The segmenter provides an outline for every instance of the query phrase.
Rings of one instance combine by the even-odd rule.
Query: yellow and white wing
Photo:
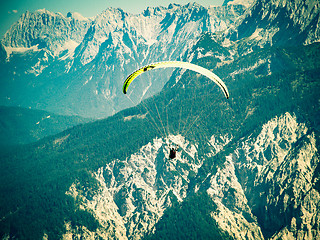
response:
[[[147,71],[158,68],[177,67],[186,69],[194,71],[199,73],[207,77],[217,84],[222,90],[224,93],[227,99],[229,98],[229,93],[227,88],[223,81],[215,74],[209,70],[197,65],[188,62],[174,61],[166,61],[162,62],[159,62],[150,64],[139,69],[129,75],[126,79],[123,86],[123,93],[126,94],[129,86],[133,80],[141,74]]]

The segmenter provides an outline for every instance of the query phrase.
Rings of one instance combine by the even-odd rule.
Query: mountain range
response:
[[[140,99],[150,96],[160,91],[173,71],[168,70],[163,77],[148,76],[131,87],[136,91],[133,97],[133,103],[127,98],[123,97],[121,89],[126,76],[136,69],[151,62],[167,60],[182,60],[185,52],[204,31],[214,32],[226,29],[246,8],[242,5],[232,5],[206,8],[193,2],[184,6],[172,4],[167,7],[147,8],[143,13],[136,15],[127,13],[120,9],[109,8],[92,19],[87,19],[76,13],[71,13],[66,16],[43,9],[33,13],[27,12],[7,31],[1,42],[2,46],[0,50],[1,61],[0,72],[3,86],[0,95],[0,105],[29,107],[66,115],[78,115],[89,118],[101,118],[109,116],[123,109],[139,103]]]
[[[158,86],[151,97],[137,101],[137,105],[123,110],[117,109],[111,117],[79,125],[29,144],[17,146],[0,153],[0,236],[4,239],[261,239],[320,239],[319,218],[320,180],[319,153],[320,86],[319,1],[274,0],[255,2],[237,7],[231,4],[238,1],[225,1],[223,7],[216,7],[215,17],[223,8],[228,14],[221,13],[221,22],[229,23],[218,30],[199,29],[178,59],[192,62],[214,71],[226,83],[231,98],[225,99],[219,87],[204,77],[193,72],[179,69],[165,73],[161,77],[167,79]],[[94,20],[76,17],[88,29],[76,48],[59,53],[53,63],[44,68],[40,76],[49,68],[62,85],[67,82],[72,90],[77,84],[71,76],[84,75],[96,66],[105,67],[101,59],[111,64],[120,62],[130,56],[127,67],[136,59],[133,50],[125,52],[122,44],[113,45],[127,27],[126,23],[120,28],[110,30],[110,38],[103,40],[97,52],[93,50],[98,43],[101,26],[109,26],[103,13]],[[168,8],[148,8],[150,17],[156,15],[156,9],[170,11],[165,14],[172,23],[192,26],[212,8],[204,8],[196,4],[181,6],[171,4]],[[8,60],[8,48],[4,47],[1,54],[7,59],[5,64],[13,68],[17,62],[28,69],[21,59],[27,59],[36,52],[29,50],[20,55],[15,51]],[[165,34],[160,32],[159,36],[174,42],[184,31],[176,35],[170,35],[170,23]],[[173,146],[178,146],[177,158],[169,159],[169,149]],[[167,44],[164,55],[169,56],[178,45]],[[68,69],[69,78],[60,78],[58,69]],[[185,23],[177,16],[192,9]],[[121,14],[123,20],[129,16],[119,9],[106,9]],[[37,53],[49,53],[54,56],[54,49],[45,48]],[[139,26],[146,28],[145,21],[135,25],[137,37]],[[69,114],[75,112],[62,102],[61,109],[70,109]],[[148,78],[140,78],[141,87],[148,87],[144,83]],[[119,64],[115,71],[120,71],[124,65]],[[96,28],[100,16],[104,21]],[[35,102],[39,100],[35,86]],[[66,96],[63,88],[58,96]],[[161,60],[149,58],[145,62]],[[17,78],[20,85],[24,78]],[[137,53],[148,51],[141,48]],[[132,40],[132,46],[139,46]],[[22,71],[15,74],[22,77]],[[147,18],[147,10],[142,14]],[[15,90],[16,83],[10,86]],[[101,71],[96,76],[103,76]]]

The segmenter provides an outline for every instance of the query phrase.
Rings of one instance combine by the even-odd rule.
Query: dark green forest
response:
[[[217,240],[222,239],[229,240],[233,239],[228,234],[221,231],[215,221],[210,214],[216,210],[217,208],[209,196],[205,193],[202,193],[191,196],[181,203],[177,201],[173,202],[172,207],[167,210],[155,226],[156,231],[143,238],[145,240],[167,240],[200,239],[198,240],[213,239]]]
[[[170,81],[174,81],[173,77],[158,95],[144,101],[136,107],[125,110],[109,118],[77,126],[56,135],[44,138],[37,142],[4,150],[0,154],[0,237],[2,238],[8,234],[19,239],[41,239],[45,232],[50,239],[59,239],[65,231],[63,222],[70,221],[74,225],[82,225],[93,231],[100,226],[91,213],[80,210],[77,202],[65,193],[76,179],[87,184],[87,188],[94,193],[97,188],[97,183],[90,173],[116,158],[123,159],[129,156],[156,137],[164,137],[166,133],[181,134],[192,141],[202,142],[214,134],[229,134],[235,137],[219,155],[206,159],[198,174],[191,179],[190,190],[195,182],[202,181],[206,173],[214,171],[223,163],[224,156],[235,147],[239,139],[250,134],[255,134],[261,125],[275,116],[287,112],[294,113],[312,128],[318,131],[320,116],[319,110],[320,74],[320,44],[315,44],[297,48],[275,48],[263,49],[239,58],[231,63],[214,70],[225,82],[230,92],[230,99],[225,99],[219,88],[214,84],[192,72],[186,72],[174,87]],[[200,195],[188,198],[184,203],[175,203],[172,208],[168,209],[157,225],[157,230],[154,235],[148,235],[145,239],[164,239],[178,229],[179,239],[206,239],[210,235],[225,236],[209,216],[210,210],[214,211],[215,207],[207,196]],[[198,64],[213,70],[218,60],[214,58],[209,57],[200,60]],[[261,59],[267,59],[266,63],[253,70],[232,74],[239,69],[247,69]],[[124,121],[124,117],[137,115],[146,113],[146,118],[133,118],[129,121]],[[199,146],[199,154],[205,151],[206,146]],[[191,232],[187,226],[196,231]],[[188,218],[187,213],[194,217]]]
[[[63,116],[54,114],[44,111],[31,109],[27,109],[18,107],[10,107],[0,106],[0,147],[6,147],[14,145],[31,143],[39,140],[44,137],[56,134],[61,132],[76,125],[87,123],[92,120],[74,116]]]

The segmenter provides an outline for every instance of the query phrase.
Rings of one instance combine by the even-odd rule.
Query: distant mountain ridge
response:
[[[81,17],[75,17],[71,14],[66,17],[43,10],[32,13],[27,12],[6,34],[2,42],[7,54],[2,54],[0,74],[4,76],[2,82],[3,89],[0,95],[0,103],[4,105],[20,105],[24,107],[32,107],[66,115],[74,114],[89,117],[106,117],[133,104],[121,94],[121,86],[127,75],[140,66],[151,62],[167,60],[182,60],[185,52],[204,31],[212,32],[225,30],[231,24],[244,12],[245,7],[241,5],[234,5],[205,8],[195,3],[191,3],[183,6],[172,4],[167,7],[148,8],[143,13],[136,15],[127,13],[120,9],[109,8],[93,19],[85,19]],[[134,100],[138,103],[140,98],[150,96],[159,91],[169,78],[172,70],[167,70],[164,77],[144,75],[132,88],[136,96]],[[25,89],[17,94],[17,89]]]
[[[185,57],[193,48],[203,31],[217,33],[215,37],[218,45],[222,45],[229,53],[216,52],[223,60],[220,65],[231,60],[233,55],[242,55],[263,47],[308,44],[319,41],[319,1],[278,1],[258,2],[243,1],[225,1],[224,6],[205,8],[197,4],[190,4],[183,6],[172,4],[166,8],[162,7],[149,8],[139,15],[130,14],[118,9],[109,8],[93,19],[87,19],[76,13],[65,16],[44,10],[33,13],[26,12],[19,21],[7,32],[0,48],[0,74],[2,78],[0,100],[1,105],[30,107],[66,115],[79,115],[89,117],[102,118],[113,114],[122,109],[133,105],[132,101],[121,94],[121,86],[127,75],[139,67],[151,62],[166,60],[192,60]],[[132,86],[134,104],[160,91],[171,75],[172,70],[163,71],[164,77],[154,74],[141,76]],[[56,36],[53,30],[58,23]],[[250,7],[245,14],[245,5]],[[29,25],[34,27],[28,30]],[[244,5],[232,5],[240,3]]]

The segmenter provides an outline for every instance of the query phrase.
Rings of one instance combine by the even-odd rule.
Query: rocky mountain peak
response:
[[[320,4],[318,0],[314,1],[284,0],[274,0],[270,1],[265,0],[253,2],[253,4],[243,17],[236,27],[228,30],[227,36],[233,41],[237,41],[242,39],[252,45],[263,47],[264,46],[280,45],[283,46],[288,44],[294,46],[298,44],[310,44],[314,42],[317,42],[320,36],[319,13]]]
[[[251,6],[255,0],[225,0],[222,5],[222,6],[235,5],[242,5],[246,7],[247,8]]]
[[[20,19],[14,24],[11,27],[6,33],[1,42],[5,47],[14,48],[28,48],[36,46],[39,49],[44,49],[50,51],[52,55],[56,55],[68,48],[69,45],[73,43],[77,45],[81,42],[91,20],[83,17],[77,13],[69,13],[67,17],[64,16],[60,13],[53,13],[43,8],[32,13],[28,11],[22,15]]]
[[[75,20],[82,21],[89,21],[89,19],[81,15],[80,13],[76,12],[68,12],[66,16],[67,18],[71,18]]]

